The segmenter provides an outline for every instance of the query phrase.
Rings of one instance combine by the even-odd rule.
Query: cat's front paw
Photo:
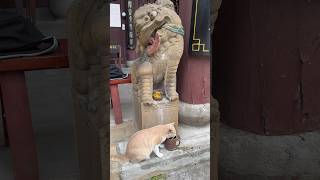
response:
[[[161,153],[157,153],[159,154],[155,154],[160,158],[164,157],[163,156],[163,154]]]

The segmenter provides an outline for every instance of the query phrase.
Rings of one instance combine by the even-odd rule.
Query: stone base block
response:
[[[202,126],[208,124],[210,121],[210,103],[200,104],[189,104],[182,101],[180,101],[179,106],[179,120],[180,122],[188,125],[197,126]]]
[[[165,124],[174,122],[177,130],[178,125],[179,100],[173,101],[171,102],[164,98],[163,100],[159,101],[153,101],[157,104],[153,105],[144,105],[144,104],[140,102],[139,98],[135,97],[134,96],[135,108],[135,119],[137,123],[137,128],[139,129],[143,129],[152,127],[161,124]]]
[[[241,180],[320,180],[320,131],[310,132],[302,134],[277,136],[263,136],[235,129],[222,125],[220,131],[220,142],[219,165],[219,180],[232,180],[234,179]]]

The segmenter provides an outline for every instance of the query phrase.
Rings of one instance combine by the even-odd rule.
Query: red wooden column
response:
[[[27,89],[23,70],[18,72],[4,72],[0,73],[0,77],[1,93],[2,101],[4,112],[4,116],[6,123],[6,127],[8,135],[10,148],[12,155],[14,167],[14,172],[15,180],[35,180],[39,179],[38,172],[38,163],[36,151],[35,138],[33,132],[31,114],[29,108]]]
[[[320,2],[296,1],[292,3],[285,1],[255,1],[246,0],[242,1],[223,1],[220,11],[219,17],[214,30],[214,66],[215,80],[214,95],[219,101],[223,122],[234,128],[265,135],[279,135],[301,133],[320,129],[320,60],[319,46],[320,42],[320,24],[316,23],[320,14]],[[282,14],[285,8],[286,13]]]
[[[177,75],[177,90],[179,94],[179,100],[184,103],[189,104],[186,106],[192,107],[193,105],[197,105],[210,103],[210,56],[191,56],[188,51],[189,45],[190,34],[190,30],[191,24],[190,17],[192,17],[192,7],[193,1],[183,1],[183,3],[180,3],[179,11],[179,15],[182,21],[184,28],[185,32],[184,39],[184,52],[179,65]],[[180,114],[183,113],[180,107]],[[179,116],[179,121],[181,121],[181,116]]]

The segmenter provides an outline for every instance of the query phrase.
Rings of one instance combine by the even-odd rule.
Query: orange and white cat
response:
[[[159,151],[159,147],[163,147],[163,142],[168,138],[175,137],[176,135],[176,130],[174,126],[174,122],[169,124],[159,125],[146,129],[141,130],[136,132],[136,133],[131,136],[128,142],[125,155],[119,156],[115,156],[111,157],[111,160],[116,161],[123,161],[138,162],[149,159],[152,152],[153,152],[157,155],[156,156],[160,158],[164,155]]]

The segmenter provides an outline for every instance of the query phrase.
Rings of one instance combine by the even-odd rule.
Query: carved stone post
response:
[[[90,179],[94,180],[107,179],[110,177],[106,174],[110,171],[106,167],[107,160],[106,156],[109,150],[106,146],[108,145],[107,131],[109,127],[108,124],[109,108],[107,108],[108,96],[108,71],[105,60],[109,35],[107,31],[108,25],[107,15],[108,15],[107,1],[101,0],[75,0],[68,11],[67,26],[70,70],[72,75],[72,88],[76,138],[76,144],[79,162],[80,176],[80,180],[86,180]]]
[[[132,65],[132,78],[134,94],[135,109],[137,125],[139,129],[149,128],[156,125],[174,122],[177,129],[178,124],[178,110],[179,96],[176,90],[176,72],[183,52],[184,38],[183,40],[184,30],[180,18],[175,11],[173,3],[169,0],[158,0],[153,4],[146,4],[135,11],[134,18],[135,29],[137,41],[137,51],[141,58]]]

